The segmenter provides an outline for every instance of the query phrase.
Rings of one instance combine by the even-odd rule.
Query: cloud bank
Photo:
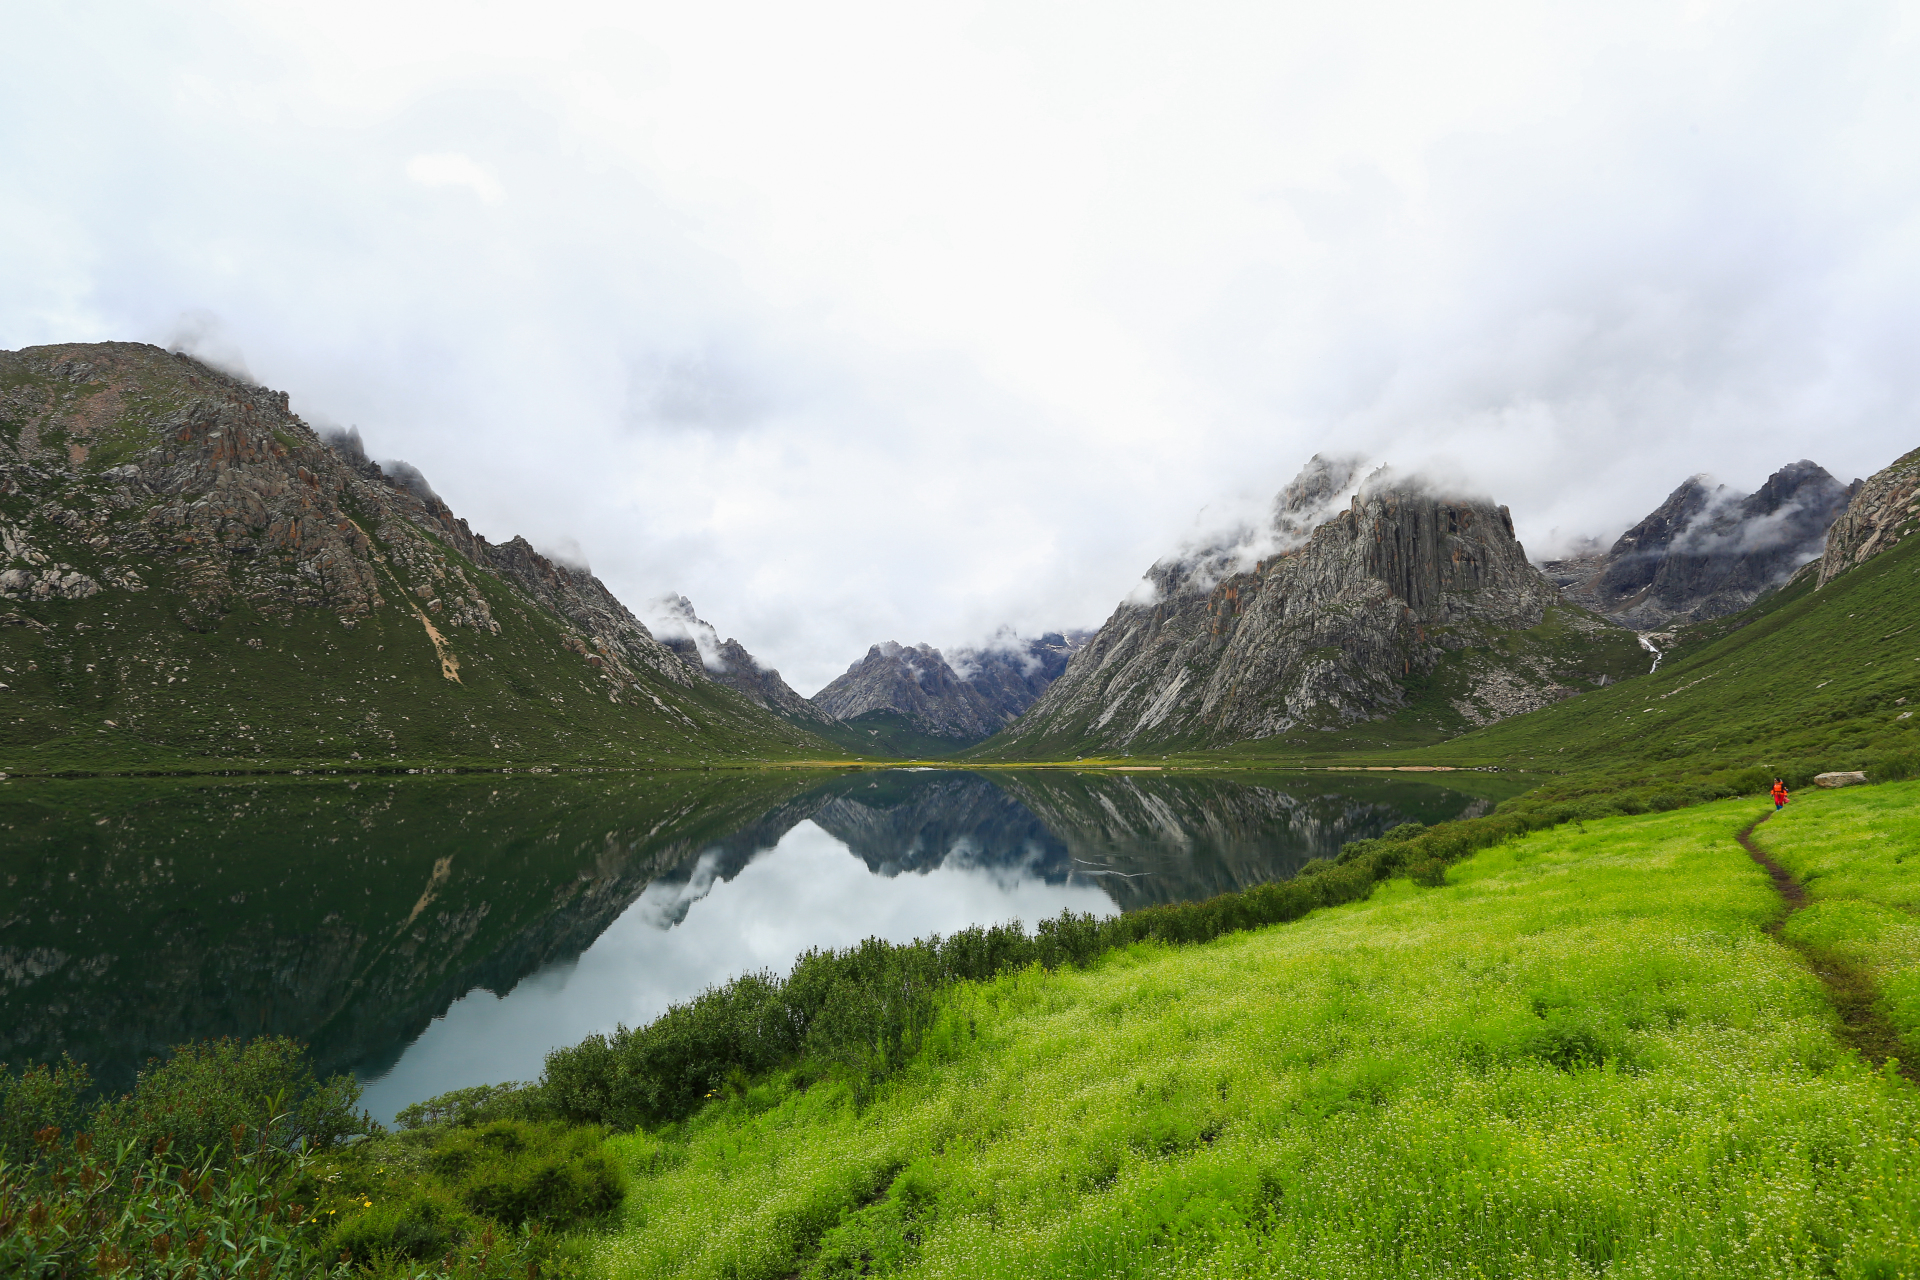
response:
[[[577,548],[630,604],[677,592],[808,692],[886,637],[948,646],[1099,622],[1209,506],[1259,512],[1312,453],[1360,454],[1410,472],[1466,475],[1507,505],[1535,554],[1618,532],[1700,470],[1749,490],[1784,462],[1807,455],[1849,481],[1915,444],[1920,287],[1920,31],[1905,5],[1169,5],[367,5],[73,3],[12,14],[0,119],[0,346],[122,337],[185,345],[280,390],[316,421],[356,422],[376,457],[407,457],[480,532]]]

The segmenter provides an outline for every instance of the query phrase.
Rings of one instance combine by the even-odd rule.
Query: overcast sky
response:
[[[187,344],[289,394],[309,422],[358,425],[373,456],[409,460],[480,533],[574,551],[634,607],[672,589],[809,694],[880,639],[957,645],[995,629],[1098,625],[1153,560],[1238,503],[1267,498],[1319,449],[1465,473],[1509,506],[1532,552],[1582,533],[1613,537],[1695,471],[1746,489],[1803,455],[1850,481],[1920,442],[1920,10],[1909,4],[1603,4],[805,3],[117,4],[15,0],[0,91],[0,348],[100,338]]]

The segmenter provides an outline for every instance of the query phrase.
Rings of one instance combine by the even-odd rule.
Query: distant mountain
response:
[[[699,617],[686,596],[670,595],[654,601],[649,611],[654,635],[693,671],[742,694],[757,705],[817,731],[835,724],[832,717],[789,687],[774,668],[765,667],[734,638],[720,639],[717,629]]]
[[[1641,631],[1728,615],[1748,607],[1763,593],[1784,583],[1797,569],[1820,556],[1830,528],[1860,483],[1847,487],[1812,461],[1802,460],[1779,469],[1754,495],[1741,494],[1700,475],[1687,479],[1656,509],[1606,549],[1542,564],[1567,597],[1622,625]]]
[[[1339,728],[1394,715],[1420,694],[1456,728],[1527,711],[1640,668],[1632,639],[1583,610],[1565,605],[1545,576],[1528,562],[1505,507],[1381,469],[1364,478],[1358,459],[1316,457],[1278,496],[1267,520],[1160,561],[1033,707],[990,749],[1005,755],[1207,747],[1277,737],[1312,746],[1309,730]]]
[[[110,342],[0,352],[0,662],[8,712],[0,721],[0,769],[178,765],[217,757],[261,766],[363,761],[432,763],[607,762],[818,754],[823,742],[734,692],[698,679],[591,572],[546,558],[520,537],[498,546],[471,531],[410,466],[372,463],[353,432],[322,436],[291,411],[288,398],[149,345]]]
[[[1085,632],[1054,632],[1029,640],[1005,632],[991,644],[955,650],[952,661],[930,645],[904,646],[892,641],[872,646],[866,655],[815,695],[813,703],[866,739],[875,751],[901,755],[942,754],[982,741],[1005,727],[1033,704],[1065,669],[1071,656],[1087,640]]]

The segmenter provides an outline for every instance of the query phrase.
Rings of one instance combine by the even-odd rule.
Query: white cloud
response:
[[[466,155],[456,152],[415,155],[406,165],[407,176],[415,182],[428,187],[459,187],[467,189],[484,203],[495,204],[502,200],[503,193],[499,182],[492,172]]]
[[[935,642],[1100,622],[1208,503],[1259,506],[1316,450],[1468,473],[1509,507],[1528,542],[1618,532],[1699,470],[1749,491],[1782,463],[1809,456],[1848,481],[1910,448],[1920,389],[1910,336],[1920,329],[1920,44],[1909,8],[1877,4],[1070,4],[401,4],[343,0],[329,6],[40,6],[12,21],[0,112],[0,242],[33,249],[0,256],[0,347],[57,339],[167,337],[181,313],[211,312],[254,376],[333,420],[358,423],[375,455],[406,457],[488,537],[575,538],[609,584],[635,606],[672,590],[807,692],[883,639]]]

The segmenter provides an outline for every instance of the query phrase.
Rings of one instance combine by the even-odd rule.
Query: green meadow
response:
[[[1133,944],[1079,969],[1028,969],[942,991],[936,1017],[910,1061],[871,1090],[805,1064],[733,1085],[686,1121],[609,1139],[630,1180],[623,1209],[591,1242],[594,1269],[617,1277],[1260,1275],[1295,1276],[1896,1276],[1920,1274],[1920,1094],[1891,1066],[1874,1066],[1846,1047],[1828,989],[1800,951],[1769,930],[1784,910],[1768,876],[1734,839],[1763,807],[1746,799],[1562,825],[1501,844],[1453,865],[1437,888],[1388,880],[1368,900],[1196,946]],[[1815,905],[1788,925],[1873,965],[1899,1009],[1916,953],[1902,907],[1920,886],[1909,867],[1920,783],[1811,796],[1761,832],[1815,887]]]

